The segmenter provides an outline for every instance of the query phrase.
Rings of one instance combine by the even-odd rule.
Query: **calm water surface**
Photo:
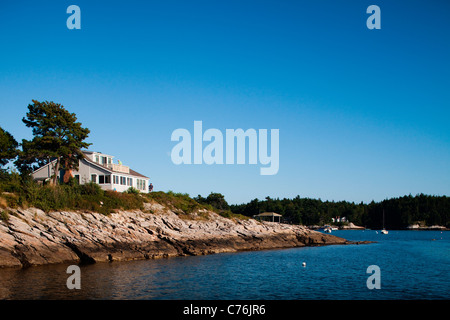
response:
[[[430,231],[390,231],[388,235],[382,235],[370,230],[360,231],[334,231],[333,234],[351,240],[370,240],[378,242],[372,244],[297,248],[289,249],[248,252],[127,262],[101,263],[81,267],[81,290],[69,290],[66,286],[67,276],[66,271],[67,265],[34,267],[23,270],[15,269],[0,269],[0,299],[231,299],[265,299],[269,300],[316,299],[450,299],[450,232]],[[368,265],[379,265],[381,272],[381,289],[369,290],[365,284],[369,276],[366,272]],[[306,267],[302,267],[302,262],[306,262]]]

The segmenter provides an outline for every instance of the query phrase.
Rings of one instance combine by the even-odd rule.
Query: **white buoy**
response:
[[[306,262],[303,262],[302,265],[304,267],[306,267]]]

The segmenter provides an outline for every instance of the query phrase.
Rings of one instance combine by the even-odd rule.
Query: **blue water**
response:
[[[210,300],[237,299],[289,300],[294,299],[358,300],[375,299],[379,300],[408,299],[450,299],[450,232],[430,231],[390,231],[388,235],[377,234],[373,230],[350,231],[333,231],[333,234],[351,240],[370,240],[378,243],[359,245],[345,245],[219,254],[214,255],[125,262],[103,263],[81,267],[81,290],[69,290],[66,286],[66,265],[35,267],[24,270],[0,270],[0,298],[5,299],[206,299]],[[380,266],[381,288],[369,290],[366,284],[368,277],[367,268],[370,264]],[[304,261],[307,267],[301,267]]]

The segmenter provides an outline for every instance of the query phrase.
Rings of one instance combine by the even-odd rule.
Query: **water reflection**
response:
[[[197,287],[203,284],[197,279],[209,269],[202,261],[202,257],[191,257],[185,258],[181,257],[159,260],[152,260],[106,263],[99,263],[91,265],[81,265],[81,290],[69,290],[66,285],[67,278],[72,274],[65,273],[69,264],[42,266],[37,266],[26,269],[6,269],[0,270],[0,299],[141,299],[171,299],[175,297],[180,283],[184,282],[195,281]],[[195,296],[195,292],[191,293]]]
[[[66,286],[68,265],[39,266],[26,269],[0,269],[0,299],[120,299],[124,300],[153,299],[287,299],[449,299],[450,276],[448,269],[450,258],[450,233],[414,232],[392,232],[381,238],[374,233],[343,231],[342,237],[354,240],[374,240],[378,243],[367,245],[312,247],[252,252],[228,253],[214,255],[125,262],[101,263],[81,266],[81,290],[69,290]],[[366,269],[371,264],[379,265],[382,273],[382,290],[368,290],[366,286]],[[307,261],[307,267],[301,267],[302,261]]]

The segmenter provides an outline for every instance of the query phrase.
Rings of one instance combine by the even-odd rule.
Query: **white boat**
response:
[[[383,211],[383,228],[380,232],[383,234],[388,234],[388,231],[385,229],[384,224],[385,219],[384,214],[384,208]]]
[[[331,233],[332,230],[331,227],[326,227],[324,230],[324,232]]]

